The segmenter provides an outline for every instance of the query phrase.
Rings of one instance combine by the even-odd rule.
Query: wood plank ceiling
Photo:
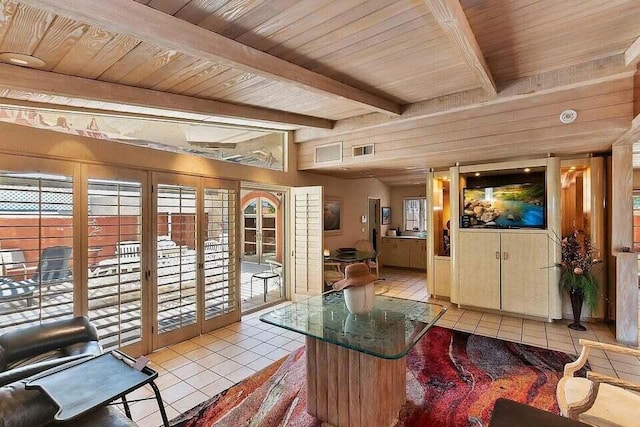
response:
[[[604,150],[629,127],[633,112],[633,79],[626,74],[613,82],[584,81],[538,97],[518,99],[498,105],[484,105],[492,96],[486,93],[487,81],[495,80],[498,96],[521,78],[549,76],[557,70],[621,55],[640,36],[640,2],[628,0],[591,0],[562,2],[555,0],[461,0],[462,14],[490,74],[482,82],[465,53],[450,37],[435,7],[460,6],[448,0],[338,0],[138,0],[141,15],[158,11],[374,96],[403,106],[403,114],[394,118],[365,106],[226,63],[213,61],[147,41],[33,6],[53,2],[0,0],[0,52],[13,52],[36,56],[46,62],[43,78],[53,73],[201,99],[261,108],[336,121],[333,131],[296,131],[297,138],[303,142],[299,151],[299,168],[346,177],[420,175],[414,167],[444,167],[456,161],[466,162],[549,153],[577,153]],[[9,85],[0,78],[0,97],[85,107],[192,118],[196,120],[223,120],[214,113],[164,111],[156,105],[149,110],[113,101],[106,108],[103,100],[34,91]],[[446,103],[479,93],[473,109],[433,117],[406,119],[416,109],[436,98]],[[323,168],[313,164],[312,153],[315,145],[344,140],[346,163]],[[348,160],[350,147],[365,142],[376,142],[376,159],[358,163]],[[556,118],[563,108],[580,109],[578,122],[562,128]],[[382,126],[340,134],[338,130],[355,124],[377,122]],[[275,126],[281,129],[300,129],[302,121]],[[390,184],[401,181],[395,178],[387,178]],[[464,24],[454,20],[452,26]]]

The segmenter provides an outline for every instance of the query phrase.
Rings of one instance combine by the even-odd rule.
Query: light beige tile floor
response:
[[[173,418],[246,378],[304,345],[304,338],[299,334],[260,322],[258,318],[262,311],[243,317],[242,321],[202,336],[163,349],[150,355],[151,366],[159,371],[160,375],[157,381],[169,418]],[[550,323],[522,319],[470,310],[460,309],[446,301],[432,300],[448,307],[447,311],[437,324],[444,327],[565,352],[575,354],[580,350],[578,340],[582,338],[611,343],[615,342],[613,333],[606,324],[587,324],[588,332],[569,331],[566,320]],[[426,274],[412,271],[385,269],[380,273],[386,280],[378,285],[378,291],[396,297],[424,301],[429,300],[426,289]],[[640,383],[640,357],[624,356],[595,350],[589,360],[592,366],[601,372]],[[157,426],[162,423],[155,399],[131,404],[133,420],[142,426]],[[132,399],[152,396],[152,390],[148,386],[128,397]]]

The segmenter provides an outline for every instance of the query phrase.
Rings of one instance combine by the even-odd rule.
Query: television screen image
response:
[[[471,226],[526,228],[545,228],[545,184],[513,184],[501,186],[480,188],[464,188],[464,215],[468,215],[471,219]]]

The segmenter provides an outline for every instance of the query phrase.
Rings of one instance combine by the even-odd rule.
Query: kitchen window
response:
[[[407,199],[404,199],[404,230],[421,232],[426,231],[426,198],[411,198]]]

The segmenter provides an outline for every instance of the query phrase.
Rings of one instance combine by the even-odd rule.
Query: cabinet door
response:
[[[450,276],[451,270],[450,261],[447,259],[435,259],[434,264],[434,269],[435,295],[437,296],[450,297],[451,286],[450,281]]]
[[[460,293],[459,302],[463,305],[494,309],[500,309],[500,232],[470,232],[459,232],[459,257]]]
[[[411,267],[418,269],[426,269],[427,263],[426,256],[427,258],[426,248],[426,244],[424,240],[418,240],[414,241],[411,241],[411,251],[410,255],[411,261]]]
[[[522,233],[502,233],[501,241],[502,247],[502,309],[506,311],[537,316],[548,317],[549,311],[549,267],[548,252],[549,239],[546,234]]]
[[[395,244],[392,239],[383,239],[382,250],[382,264],[386,266],[395,266],[395,250],[394,246]]]
[[[411,255],[412,241],[405,239],[397,239],[395,245],[396,248],[395,253],[395,266],[409,268],[411,267]]]

